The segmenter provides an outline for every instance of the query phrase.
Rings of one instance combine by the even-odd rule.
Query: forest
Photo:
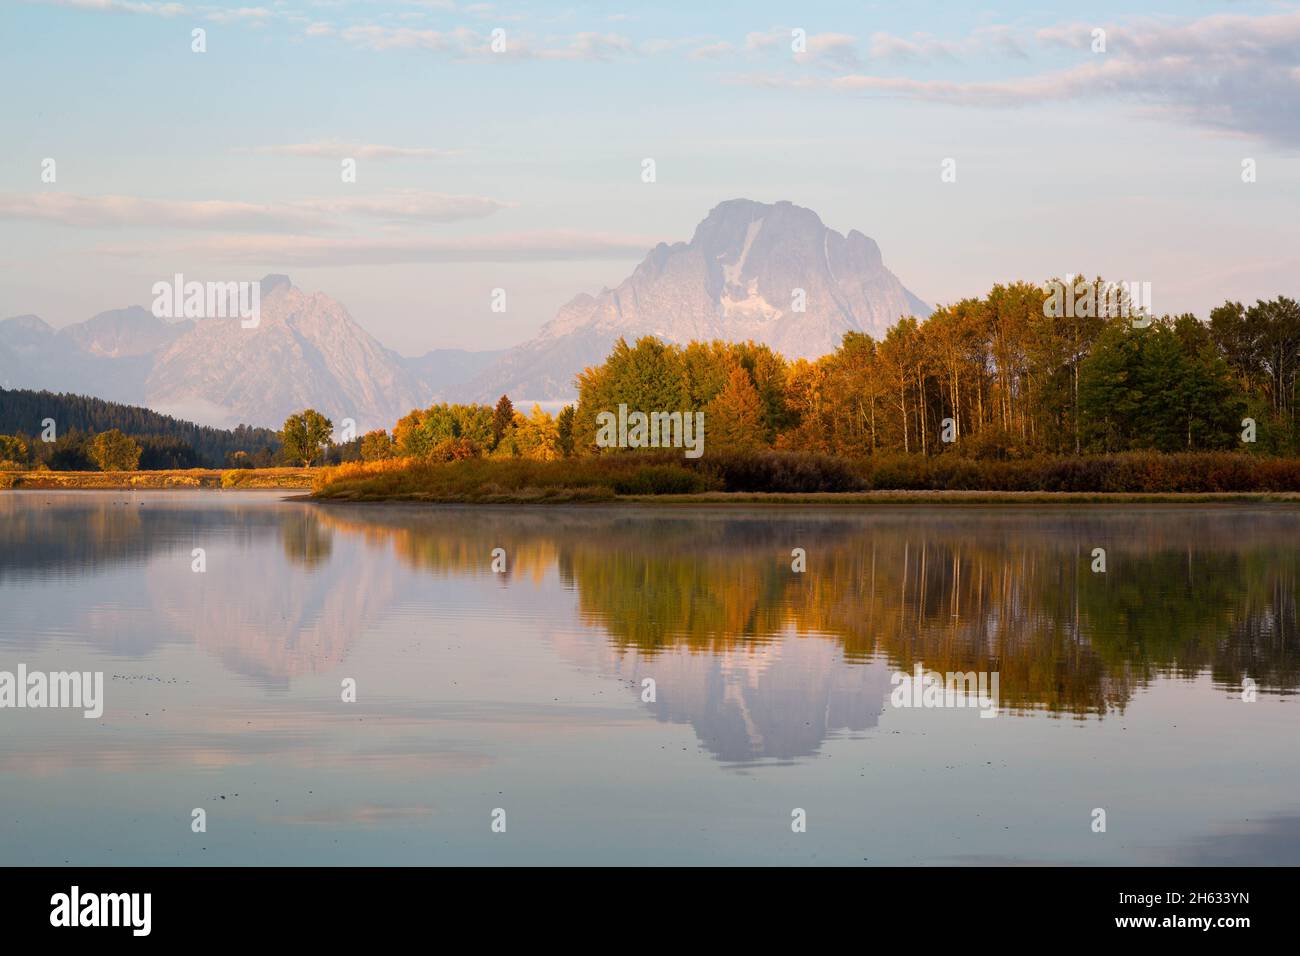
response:
[[[879,455],[957,456],[1002,461],[1045,456],[1086,456],[1138,451],[1170,452],[1243,451],[1265,456],[1295,456],[1300,447],[1296,418],[1296,382],[1300,361],[1300,304],[1286,296],[1249,305],[1226,301],[1203,321],[1190,314],[1137,318],[1087,307],[1056,315],[1046,286],[1018,282],[996,286],[984,297],[941,307],[926,319],[903,318],[880,339],[849,332],[835,352],[816,360],[787,360],[762,344],[695,341],[680,347],[648,336],[630,344],[620,339],[604,362],[577,375],[578,401],[553,417],[536,405],[524,416],[504,395],[495,407],[441,403],[412,413],[398,422],[391,436],[379,431],[363,438],[362,458],[411,457],[447,461],[482,456],[551,459],[609,453],[596,445],[597,415],[621,404],[645,411],[704,411],[707,453],[771,449],[855,458]],[[1102,303],[1107,284],[1098,278],[1090,284]]]
[[[145,470],[228,466],[242,451],[244,460],[267,466],[278,463],[279,438],[274,430],[241,425],[231,430],[197,425],[143,408],[85,396],[45,391],[0,389],[0,439],[10,439],[0,450],[0,461],[47,466],[54,470],[87,470],[96,466],[91,452],[95,435],[116,430],[134,439],[142,450],[138,467]],[[41,441],[46,418],[55,422],[54,442]]]

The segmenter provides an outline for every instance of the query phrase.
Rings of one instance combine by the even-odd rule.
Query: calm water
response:
[[[725,510],[315,506],[265,493],[0,493],[0,670],[103,670],[106,704],[100,721],[70,710],[0,709],[0,864],[567,863],[1300,863],[1300,648],[1296,603],[1300,510],[1275,506]],[[1002,712],[891,707],[891,675],[919,663],[938,671],[997,671]],[[807,573],[791,572],[791,549],[807,550]],[[207,810],[207,833],[191,833],[192,809]],[[807,832],[791,832],[792,809],[806,810]],[[492,549],[506,551],[507,573],[492,573]],[[1106,833],[1092,832],[1093,808],[1106,809]],[[506,810],[506,833],[491,832],[493,809]],[[1090,571],[1096,547],[1106,549],[1107,572]],[[194,548],[205,549],[206,572],[192,571]],[[346,678],[356,680],[356,703],[341,700]],[[1256,682],[1257,700],[1242,701],[1243,678]],[[643,679],[654,679],[655,701],[643,702]]]

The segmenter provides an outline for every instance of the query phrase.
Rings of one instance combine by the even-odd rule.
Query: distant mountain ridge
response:
[[[646,335],[681,344],[693,340],[758,341],[791,358],[815,358],[835,350],[846,332],[861,331],[879,337],[902,316],[927,317],[932,310],[884,266],[878,244],[855,229],[844,235],[826,227],[814,211],[784,201],[770,204],[735,198],[717,205],[699,225],[689,243],[658,244],[619,287],[577,296],[561,308],[535,339],[511,350],[474,379],[451,391],[465,400],[488,401],[503,393],[527,399],[562,399],[574,394],[573,377],[586,366],[599,363],[620,336],[630,340]]]
[[[344,306],[326,294],[304,292],[283,275],[269,275],[261,281],[261,318],[256,328],[243,328],[239,317],[166,320],[139,306],[108,311],[57,331],[33,314],[0,320],[0,387],[66,391],[139,406],[205,425],[225,428],[241,424],[278,428],[287,416],[311,406],[341,425],[350,418],[359,431],[390,427],[407,412],[440,399],[491,403],[506,393],[518,402],[570,400],[576,393],[575,378],[585,367],[601,363],[617,340],[651,335],[679,344],[694,340],[758,341],[791,358],[815,358],[836,350],[845,332],[860,331],[879,337],[903,315],[928,316],[932,310],[884,266],[878,244],[855,229],[844,235],[826,227],[815,212],[788,202],[766,203],[737,198],[718,204],[696,228],[690,241],[656,245],[620,286],[571,298],[530,342],[502,351],[436,350],[407,359],[386,348],[357,323]]]
[[[244,329],[238,318],[167,321],[138,306],[109,311],[57,331],[34,314],[0,320],[0,387],[43,389],[93,395],[111,401],[147,407],[163,414],[223,429],[244,423],[277,428],[288,415],[312,406],[340,424],[350,418],[359,430],[388,427],[413,408],[428,405],[437,385],[468,377],[499,354],[438,349],[409,360],[382,346],[353,320],[344,307],[325,294],[302,292],[284,276],[272,275],[262,280],[260,322],[256,329]]]

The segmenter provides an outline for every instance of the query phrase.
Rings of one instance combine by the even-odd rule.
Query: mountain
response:
[[[278,428],[288,415],[312,406],[339,424],[351,417],[360,431],[388,427],[414,407],[428,405],[433,389],[424,372],[456,365],[456,360],[435,353],[410,361],[385,348],[356,323],[343,306],[325,294],[303,292],[282,275],[262,279],[260,321],[256,328],[244,329],[238,317],[167,321],[138,306],[106,312],[57,332],[36,316],[26,315],[0,321],[0,387],[45,389],[95,395],[106,400],[144,406],[164,414],[222,428],[241,423]],[[463,358],[458,364],[467,370],[450,381],[473,373],[473,362]]]
[[[44,389],[90,395],[221,428],[241,423],[278,428],[288,415],[312,406],[339,424],[352,418],[360,431],[390,427],[413,408],[428,406],[435,398],[492,403],[507,393],[519,404],[572,399],[576,374],[606,357],[617,339],[652,335],[674,343],[714,339],[764,342],[789,358],[813,358],[834,351],[847,331],[863,331],[879,337],[902,315],[928,316],[931,311],[884,266],[877,243],[854,229],[845,236],[825,226],[815,212],[788,202],[762,203],[739,198],[721,203],[698,225],[690,241],[657,245],[619,287],[576,296],[530,341],[505,351],[436,350],[407,359],[384,347],[357,324],[342,305],[324,293],[306,293],[281,274],[261,280],[259,326],[246,330],[238,317],[166,320],[139,306],[109,311],[57,331],[33,314],[0,320],[0,387]]]
[[[563,399],[575,394],[574,376],[585,367],[601,362],[619,336],[631,340],[649,334],[674,343],[715,339],[764,342],[788,358],[815,358],[835,350],[846,331],[863,331],[879,337],[903,315],[928,316],[932,310],[884,266],[878,244],[855,229],[846,236],[827,227],[813,211],[784,201],[770,204],[737,198],[720,204],[698,225],[690,242],[657,245],[619,287],[574,297],[532,341],[512,349],[468,383],[450,391],[462,399],[489,402],[506,392],[518,401]],[[796,310],[796,290],[803,290],[803,311]]]
[[[34,371],[39,372],[55,336],[54,330],[36,315],[23,315],[0,321],[0,387],[6,387],[25,378]]]
[[[145,384],[145,405],[166,414],[221,426],[242,422],[273,425],[305,407],[315,408],[338,424],[351,417],[360,430],[389,427],[412,408],[428,404],[424,388],[406,369],[401,358],[365,332],[339,303],[323,293],[305,293],[281,277],[268,277],[263,284],[259,325],[246,330],[238,317],[200,319],[191,329],[157,354]]]
[[[436,349],[414,358],[403,358],[403,365],[428,391],[453,387],[466,382],[505,354],[507,350],[503,349],[480,351],[472,351],[460,349]]]
[[[143,398],[142,384],[151,364],[149,348],[157,348],[171,340],[167,324],[139,307],[98,314],[88,321],[56,331],[37,316],[25,315],[0,321],[0,388],[32,387],[74,392],[101,394],[127,402]]]
[[[85,322],[70,326],[57,333],[57,338],[90,356],[105,358],[128,358],[151,354],[169,345],[193,328],[195,322],[188,320],[171,323],[155,317],[150,311],[139,306],[100,313]]]

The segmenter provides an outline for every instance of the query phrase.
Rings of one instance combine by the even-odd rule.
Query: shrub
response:
[[[617,494],[625,495],[687,494],[710,490],[714,483],[705,475],[687,470],[679,465],[650,465],[639,468],[628,476],[614,479],[613,489]]]
[[[706,454],[702,459],[684,460],[716,476],[720,481],[723,489],[729,492],[772,492],[795,493],[842,492],[861,490],[865,485],[849,460],[813,453],[762,450],[752,452],[734,451]]]

